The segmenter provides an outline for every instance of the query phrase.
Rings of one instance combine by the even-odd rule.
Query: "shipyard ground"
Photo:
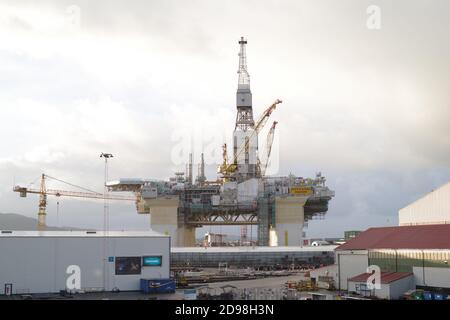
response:
[[[297,275],[270,277],[258,279],[208,283],[205,287],[205,284],[195,284],[190,287],[197,288],[197,292],[202,292],[206,286],[209,287],[208,292],[219,294],[224,290],[221,288],[229,286],[235,287],[234,291],[240,294],[246,293],[246,300],[281,300],[285,291],[285,283],[289,281],[297,281],[305,278],[299,274]],[[177,289],[175,293],[171,294],[144,294],[138,291],[124,292],[115,293],[111,292],[106,293],[102,292],[76,294],[68,296],[62,296],[58,294],[40,294],[26,295],[0,296],[0,300],[21,300],[25,299],[42,300],[184,300],[184,289]],[[306,292],[298,292],[296,299],[307,299],[310,295]],[[319,290],[314,293],[331,294],[333,293],[325,290]],[[243,298],[237,298],[239,301]]]

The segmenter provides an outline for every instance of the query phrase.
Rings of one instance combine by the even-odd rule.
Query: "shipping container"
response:
[[[140,287],[142,292],[145,293],[174,293],[176,289],[176,284],[174,279],[141,279],[140,282]]]

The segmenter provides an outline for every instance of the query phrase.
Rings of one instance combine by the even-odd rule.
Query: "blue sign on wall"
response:
[[[143,259],[143,266],[161,266],[162,264],[162,256],[144,256]]]
[[[112,256],[108,257],[108,262],[114,262],[114,258],[115,257]]]

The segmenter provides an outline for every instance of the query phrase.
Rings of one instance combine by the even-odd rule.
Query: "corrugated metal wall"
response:
[[[435,224],[450,223],[450,182],[423,197],[402,209],[399,210],[399,225]]]
[[[1,237],[0,242],[0,294],[4,294],[4,284],[13,283],[13,293],[38,293],[57,292],[66,288],[67,272],[67,267],[71,265],[79,266],[81,270],[81,289],[103,288],[103,260],[108,258],[106,284],[107,290],[112,290],[115,286],[121,290],[139,290],[139,284],[140,278],[166,278],[170,277],[169,242],[169,237],[111,237],[106,239],[108,248],[104,259],[103,238],[99,237]],[[162,267],[142,267],[141,274],[125,275],[117,275],[115,269],[115,261],[109,261],[109,257],[140,257],[147,255],[162,255]]]
[[[413,272],[413,267],[419,267],[450,268],[450,250],[395,250],[382,249],[378,250],[373,250],[369,251],[369,265],[376,265],[380,267],[381,271],[390,272]]]

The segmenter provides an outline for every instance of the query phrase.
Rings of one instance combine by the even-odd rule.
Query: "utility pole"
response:
[[[59,227],[59,201],[57,201],[56,216],[56,226]]]
[[[103,248],[103,290],[106,291],[108,287],[107,266],[107,252],[108,254],[107,245],[107,238],[109,230],[109,203],[107,198],[108,188],[107,190],[108,172],[108,159],[113,158],[113,155],[109,153],[101,153],[100,157],[105,159],[104,172],[104,208],[103,231],[104,235]]]

